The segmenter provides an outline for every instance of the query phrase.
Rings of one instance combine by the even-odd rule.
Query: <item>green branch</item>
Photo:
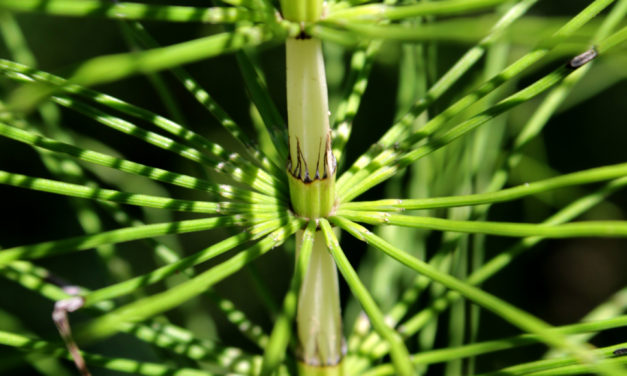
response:
[[[498,191],[470,195],[416,199],[388,199],[375,201],[349,202],[341,205],[339,209],[374,211],[396,211],[454,207],[472,205],[490,204],[509,201],[555,189],[584,184],[594,183],[617,178],[627,176],[627,163],[585,170],[531,183],[526,183],[522,185]]]
[[[87,364],[115,371],[145,376],[160,376],[164,375],[177,376],[215,376],[217,374],[202,370],[187,368],[174,368],[163,365],[159,363],[141,362],[124,358],[114,358],[81,352]],[[71,356],[64,348],[43,340],[28,337],[17,334],[4,331],[0,331],[0,344],[4,346],[14,347],[20,350],[37,353],[42,353],[71,360]]]
[[[424,97],[419,99],[401,119],[390,127],[377,143],[356,161],[350,169],[340,176],[338,183],[338,190],[340,194],[356,183],[363,179],[365,169],[375,158],[380,159],[376,156],[381,154],[408,135],[415,120],[419,116],[461,78],[484,54],[486,50],[492,43],[500,38],[504,32],[510,28],[514,22],[524,15],[527,10],[538,0],[527,0],[515,5],[502,17],[493,26],[489,34],[476,45],[465,53],[427,92]],[[419,132],[425,132],[424,126]]]
[[[461,359],[530,345],[540,343],[540,339],[537,335],[529,334],[522,335],[489,341],[480,342],[457,347],[433,350],[419,353],[412,356],[412,362],[417,365],[423,364],[431,364],[447,362],[453,359]],[[564,335],[595,332],[622,327],[627,324],[627,316],[624,315],[616,318],[594,322],[557,327],[554,330]],[[385,364],[373,368],[362,375],[367,376],[373,376],[394,375],[394,369],[392,364]],[[570,357],[569,362],[576,362],[576,360]],[[603,355],[607,355],[608,350],[605,350]],[[615,348],[619,346],[613,346],[609,348]]]
[[[254,159],[269,171],[273,172],[276,177],[284,177],[282,165],[284,161],[280,161],[281,167],[271,162],[259,149],[256,142],[249,137],[244,131],[224,109],[213,98],[183,67],[172,67],[172,72],[181,84],[193,95],[195,99],[207,109],[229,133],[245,147],[246,151],[252,155]],[[126,30],[145,48],[151,49],[160,47],[156,40],[148,33],[141,23],[137,22],[124,24]],[[283,178],[278,186],[285,189],[287,187]],[[240,157],[233,160],[244,164],[246,161]],[[239,62],[240,57],[243,53],[238,51],[235,55]],[[281,129],[282,121],[274,126]],[[229,159],[233,156],[238,157],[238,155],[230,154]],[[246,78],[246,74],[244,73],[245,82],[249,82]]]
[[[386,322],[383,314],[370,294],[359,278],[356,272],[353,268],[343,252],[331,227],[327,220],[321,219],[320,223],[330,252],[336,261],[338,268],[349,286],[352,292],[359,301],[369,318],[375,329],[386,341],[390,347],[391,357],[398,375],[410,376],[415,374],[408,351],[401,338]]]
[[[43,83],[56,86],[63,92],[77,95],[87,100],[107,107],[112,110],[118,111],[144,121],[168,132],[188,142],[196,148],[207,152],[220,161],[232,161],[242,165],[251,164],[237,154],[227,151],[221,146],[208,140],[203,136],[190,130],[171,120],[155,113],[106,94],[74,84],[69,84],[67,80],[61,77],[20,64],[0,58],[0,70],[9,78],[27,82],[31,79]],[[226,129],[233,122],[216,104],[208,99],[208,93],[200,88],[191,77],[183,76],[179,78],[185,83],[186,88],[192,92],[201,102],[211,109],[213,114]]]
[[[615,237],[627,237],[627,221],[591,221],[570,223],[561,225],[551,225],[520,223],[496,222],[463,221],[421,216],[411,216],[385,212],[339,210],[336,215],[351,220],[371,224],[382,224],[443,231],[474,233],[502,236],[521,237],[538,236],[548,238],[587,237],[592,236]]]
[[[382,41],[373,41],[366,46],[359,49],[353,53],[350,64],[350,71],[348,77],[347,94],[338,105],[334,121],[333,132],[333,153],[336,159],[341,163],[343,152],[352,132],[353,122],[368,84],[368,79],[373,63],[375,57],[381,46]]]
[[[214,244],[189,256],[167,264],[161,267],[144,274],[92,291],[83,295],[84,302],[84,306],[88,307],[105,300],[112,299],[129,294],[135,291],[139,288],[147,286],[163,280],[168,277],[188,268],[205,262],[227,252],[245,243],[259,238],[277,230],[281,224],[279,221],[273,221],[272,226],[259,233],[253,235],[247,232],[237,234]]]
[[[399,137],[403,134],[401,124],[413,119],[413,114],[424,111],[430,102],[431,92],[442,80],[429,90],[426,101],[420,101],[411,111],[408,119],[402,119],[400,124],[393,126],[384,136],[381,141],[364,156],[359,158],[347,173],[343,174],[338,181],[338,194],[343,202],[349,201],[366,190],[388,178],[414,161],[449,143],[456,138],[515,106],[530,99],[544,91],[567,76],[572,70],[562,67],[549,74],[535,83],[500,102],[491,108],[459,125],[439,137],[434,138],[427,144],[403,156],[393,146],[395,142],[403,141]],[[551,36],[547,41],[516,61],[485,83],[450,106],[404,140],[403,144],[398,147],[407,149],[439,130],[446,122],[497,88],[503,83],[515,77],[548,54],[550,47],[555,45],[572,34],[614,1],[612,0],[596,0]],[[483,53],[483,49],[472,49],[466,57],[472,62]],[[503,29],[495,27],[496,33],[485,38],[491,40]],[[617,41],[616,34],[607,38],[613,42]],[[454,68],[463,70],[468,68],[458,64]],[[608,48],[617,43],[607,43]],[[395,162],[400,164],[388,167]],[[403,159],[403,163],[397,159]],[[381,147],[385,148],[382,152]]]
[[[394,6],[383,4],[369,4],[360,6],[356,6],[338,10],[328,15],[327,19],[333,20],[335,19],[348,20],[356,18],[370,20],[396,20],[422,16],[439,15],[449,15],[460,14],[493,8],[507,1],[508,0],[446,0],[435,2],[424,2],[410,5]]]
[[[476,270],[467,278],[466,282],[475,285],[480,285],[510,264],[517,256],[530,249],[544,239],[539,237],[530,237],[522,239],[517,243],[501,252]],[[627,178],[623,178],[612,181],[599,190],[583,197],[573,202],[543,222],[546,225],[557,225],[570,221],[604,200],[611,194],[627,185]],[[438,314],[446,309],[450,303],[460,299],[461,295],[454,291],[450,291],[445,294],[431,301],[429,305],[407,320],[399,327],[399,331],[405,336],[410,336],[416,333]],[[372,350],[376,357],[383,356],[387,351],[380,346]]]
[[[247,222],[247,218],[242,216],[222,216],[224,217],[207,218],[155,224],[120,229],[102,232],[96,234],[80,236],[65,239],[15,247],[0,251],[0,266],[18,259],[30,259],[46,257],[74,251],[80,251],[106,244],[111,244],[171,234],[178,234],[208,230],[225,226],[241,225]]]
[[[66,97],[52,96],[53,101],[63,106],[74,110],[104,125],[123,133],[137,138],[145,142],[205,166],[226,177],[245,184],[260,192],[273,196],[287,198],[285,194],[278,189],[281,185],[280,180],[248,162],[236,153],[229,155],[229,159],[225,161],[215,158],[210,158],[194,148],[189,147],[162,135],[144,129],[132,123],[118,117],[108,114],[78,100]]]
[[[233,52],[243,48],[257,46],[271,40],[281,39],[298,33],[298,26],[287,23],[277,23],[269,27],[247,26],[242,26],[231,32],[226,32],[146,51],[115,54],[96,57],[86,61],[76,68],[69,81],[76,84],[88,86],[120,80],[133,75],[151,73],[212,57]],[[14,110],[26,111],[31,109],[44,99],[54,93],[57,87],[43,87],[35,85],[27,85],[16,90],[11,99],[10,106]]]
[[[242,199],[250,202],[279,204],[280,200],[258,193],[226,185],[218,185],[205,180],[149,166],[97,152],[84,149],[23,130],[0,122],[0,135],[36,147],[67,155],[84,161],[111,168],[128,173],[146,177],[155,180],[187,188],[205,191],[221,196],[227,199]]]
[[[564,376],[571,375],[575,376],[580,375],[594,373],[598,367],[588,364],[578,364],[577,358],[569,357],[556,359],[547,359],[520,364],[515,366],[507,367],[501,370],[494,372],[483,373],[477,376],[499,376],[504,374],[514,376],[518,375],[539,376]],[[594,350],[602,360],[600,365],[609,365],[618,370],[624,372],[627,365],[627,357],[614,357],[612,352],[618,349],[627,346],[627,342]]]
[[[493,312],[505,320],[528,332],[535,334],[544,342],[573,354],[580,362],[594,366],[596,364],[597,370],[609,375],[620,375],[617,369],[604,364],[599,364],[597,356],[586,347],[570,343],[567,339],[541,320],[478,288],[468,284],[436,269],[424,262],[393,246],[363,227],[340,217],[331,217],[332,221],[358,239],[366,242],[408,267],[453,290],[483,307]]]
[[[242,21],[254,21],[262,19],[263,13],[256,14],[244,9],[229,7],[216,7],[212,8],[134,3],[130,2],[116,2],[96,0],[0,0],[0,9],[22,12],[32,12],[43,13],[48,15],[77,17],[96,16],[122,20],[143,20],[177,22],[230,23],[236,23]]]
[[[259,72],[252,60],[245,51],[240,51],[235,54],[249,96],[257,109],[262,119],[266,130],[278,155],[279,162],[281,166],[281,177],[284,171],[283,166],[288,157],[287,126],[282,116],[270,95],[269,90],[265,81]]]
[[[107,337],[114,334],[128,324],[142,321],[148,318],[176,307],[188,300],[204,292],[210,287],[238,271],[250,262],[283,243],[287,237],[291,235],[303,225],[303,221],[294,219],[290,221],[284,226],[256,244],[193,278],[163,292],[140,299],[119,308],[87,323],[77,330],[77,338],[90,341]]]
[[[285,213],[280,210],[281,206],[273,205],[226,202],[214,202],[185,200],[126,192],[84,185],[80,185],[42,178],[28,176],[0,170],[0,183],[23,188],[73,197],[115,202],[132,205],[170,210],[212,214],[245,214],[274,213],[278,215]]]
[[[127,328],[126,332],[135,336],[141,340],[167,350],[173,353],[182,355],[190,359],[201,360],[205,362],[214,363],[225,371],[239,372],[244,369],[250,369],[259,358],[245,353],[238,348],[228,347],[223,347],[211,341],[197,338],[189,331],[158,319],[149,321],[145,324],[137,324]],[[25,288],[37,293],[46,298],[55,301],[66,299],[72,296],[63,290],[61,286],[51,283],[55,276],[48,270],[25,261],[14,261],[0,269],[0,275],[19,284]],[[101,301],[85,309],[86,313],[105,312],[115,308],[115,304],[111,301]],[[82,294],[89,295],[89,290],[80,288]]]

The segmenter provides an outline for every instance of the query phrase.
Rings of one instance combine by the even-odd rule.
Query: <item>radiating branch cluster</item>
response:
[[[623,163],[584,170],[503,189],[513,168],[521,163],[524,146],[536,137],[582,77],[627,40],[627,28],[620,26],[627,12],[627,0],[595,0],[533,48],[508,65],[508,34],[538,0],[447,0],[412,4],[304,1],[282,0],[280,9],[266,0],[223,0],[219,6],[201,7],[94,0],[0,0],[0,33],[13,59],[0,59],[0,75],[17,88],[0,99],[0,136],[34,149],[52,179],[0,169],[0,184],[68,197],[84,234],[55,240],[12,246],[0,251],[0,276],[54,303],[53,318],[67,347],[25,334],[18,319],[2,312],[9,329],[0,331],[0,345],[28,352],[24,359],[36,365],[42,355],[72,359],[85,376],[94,367],[145,375],[164,374],[194,376],[218,374],[289,375],[296,367],[301,375],[338,375],[343,372],[366,375],[414,375],[431,363],[446,362],[447,374],[456,374],[465,358],[471,374],[475,356],[537,343],[547,344],[562,358],[523,363],[496,371],[519,376],[537,371],[621,375],[627,362],[625,342],[592,350],[586,343],[594,333],[627,326],[625,288],[619,291],[582,322],[557,328],[479,287],[545,238],[627,237],[627,221],[572,221],[612,195],[627,186],[627,165]],[[65,78],[38,69],[13,12],[77,17],[96,16],[118,21],[134,52],[100,56],[82,62]],[[341,176],[341,161],[353,128],[373,125],[355,124],[378,51],[386,39],[422,43],[400,51],[399,104],[404,86],[418,86],[417,74],[425,88],[412,106],[399,105],[398,121]],[[169,118],[86,87],[146,73],[174,111],[177,100],[156,73],[170,69],[179,85],[208,111],[236,143],[229,149],[186,127],[180,111]],[[281,245],[288,243],[295,238],[294,269],[281,304],[265,299],[277,315],[270,333],[237,302],[221,295],[214,287]],[[256,121],[270,141],[252,137],[182,65],[234,52]],[[200,172],[198,176],[134,161],[93,146],[95,139],[62,128],[60,107],[79,115],[86,120],[188,163]],[[170,322],[163,314],[201,296],[209,298],[225,321],[264,353],[259,355],[206,339]],[[604,184],[588,192],[578,191],[576,198],[541,223],[493,222],[486,216],[491,205],[560,190],[570,192],[590,183]],[[91,289],[77,286],[70,292],[53,272],[34,263],[39,259],[64,255],[68,257],[94,249],[111,272],[113,282]],[[82,345],[123,333],[164,351],[178,367],[82,352]],[[267,43],[286,43],[287,123],[268,91],[268,85],[252,49]],[[330,117],[322,39],[356,46],[334,121]],[[139,21],[192,22],[225,25],[218,33],[162,47]],[[546,71],[523,89],[503,88],[584,33],[584,26],[614,3],[584,47],[577,45],[556,69]],[[478,342],[478,307],[467,317],[465,302],[471,302],[519,328],[523,335],[489,341]],[[439,64],[429,41],[457,40],[473,46],[439,79],[424,68]],[[547,92],[547,97],[508,145],[504,140],[502,114]],[[183,256],[160,238],[212,230],[235,231]],[[340,301],[340,276],[364,312],[345,341]],[[116,247],[124,243],[152,250],[159,264],[138,274]],[[437,108],[469,71],[475,72],[482,57],[487,61],[482,83],[465,91],[454,103]],[[125,206],[204,214],[194,219],[143,220]],[[362,275],[372,275],[373,282],[395,287],[410,272],[414,281],[406,283],[389,309],[384,309],[376,286],[368,286]],[[340,231],[374,250],[362,258],[363,265],[376,265],[372,270],[359,270],[349,258],[348,242],[340,244]],[[484,260],[485,235],[522,238],[492,258]],[[442,312],[449,312],[449,348],[434,350],[434,326]],[[361,202],[352,200],[383,182],[388,182],[388,199]],[[430,231],[443,232],[441,245],[433,254],[416,249]],[[453,18],[440,24],[438,16],[464,15],[495,8],[496,17]],[[154,192],[163,184],[187,189],[192,199]],[[473,36],[446,34],[451,25],[473,25]],[[407,341],[417,340],[424,349],[413,355]],[[84,313],[84,321],[68,319],[77,309]],[[125,178],[108,180],[102,168]],[[129,176],[145,182],[129,187]],[[491,148],[503,149],[503,155],[487,152]],[[467,319],[468,328],[454,326]],[[382,269],[388,276],[378,280]],[[344,66],[344,56],[335,59]]]

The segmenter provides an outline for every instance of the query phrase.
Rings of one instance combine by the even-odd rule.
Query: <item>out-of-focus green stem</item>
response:
[[[312,22],[317,21],[321,17],[323,9],[323,0],[280,0],[283,17],[288,20],[298,22]]]

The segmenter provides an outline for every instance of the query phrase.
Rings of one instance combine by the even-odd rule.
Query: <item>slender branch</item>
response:
[[[596,0],[583,10],[556,32],[552,36],[548,42],[539,46],[513,63],[481,86],[459,100],[440,114],[432,119],[424,126],[405,140],[405,147],[410,147],[434,133],[447,121],[498,87],[504,82],[518,75],[527,68],[548,54],[552,46],[572,34],[614,1],[612,0]],[[398,148],[390,149],[402,134],[402,127],[393,126],[384,136],[377,147],[372,148],[363,158],[359,158],[347,173],[343,174],[338,181],[338,192],[343,203],[348,201],[363,192],[365,186],[371,187],[388,178],[398,170],[408,166],[388,168],[379,168],[391,164],[399,157]],[[570,71],[565,68],[560,68],[535,84],[501,102],[489,110],[483,113],[485,122],[494,117],[489,115],[494,110],[499,109],[506,110],[510,107],[527,100],[519,97],[522,93],[529,94],[542,87],[546,90],[546,85],[554,78],[556,83],[561,80],[560,75],[566,76]],[[430,152],[423,154],[429,147],[441,148],[445,143],[443,138],[438,138],[430,143],[407,154],[404,162],[414,161]],[[466,57],[472,62],[483,53],[483,49],[473,48]],[[476,116],[464,123],[462,127],[456,127],[445,135],[452,136],[455,129],[459,131],[474,122],[479,120],[480,116]],[[430,99],[432,88],[427,95],[427,101],[418,104],[411,112],[424,110]],[[496,34],[486,37],[490,39],[497,36],[503,29],[495,27]],[[464,65],[455,65],[456,70],[464,69]],[[370,175],[368,184],[361,182]],[[352,189],[351,195],[346,193]],[[385,149],[381,150],[382,145]]]
[[[92,185],[82,185],[6,172],[0,169],[0,184],[3,184],[45,192],[74,197],[105,201],[118,202],[118,203],[170,210],[183,211],[210,214],[240,214],[247,213],[251,215],[255,213],[267,213],[272,212],[278,215],[284,214],[280,206],[274,205],[227,202],[219,202],[197,201],[178,199],[133,193],[96,187]]]
[[[393,225],[444,231],[485,234],[501,236],[523,237],[538,236],[549,238],[587,237],[592,236],[615,237],[627,237],[627,221],[584,221],[559,225],[530,224],[525,223],[462,221],[431,217],[419,216],[413,216],[384,212],[338,210],[337,215],[350,220],[371,224]]]
[[[599,190],[583,197],[573,202],[542,223],[549,225],[556,225],[570,221],[604,200],[611,194],[627,185],[627,178],[622,178],[609,183]],[[467,282],[474,285],[479,285],[506,267],[519,255],[539,243],[544,238],[534,237],[523,239],[501,252],[472,273],[468,278]],[[422,310],[407,320],[399,327],[399,331],[405,336],[411,336],[421,329],[435,316],[446,309],[449,303],[460,298],[460,294],[454,291],[450,291],[445,294],[431,301],[428,307]],[[379,357],[386,353],[379,348],[373,351]]]
[[[404,19],[414,17],[433,15],[451,15],[492,8],[505,2],[508,0],[447,0],[435,2],[426,2],[410,5],[392,6],[384,4],[371,4],[351,7],[346,9],[337,10],[329,15],[327,19],[340,19],[347,20],[356,18],[360,19],[375,20],[383,20],[381,19],[393,20]]]
[[[203,8],[198,7],[167,5],[145,4],[130,2],[117,2],[94,0],[83,0],[79,1],[69,0],[0,0],[0,9],[23,12],[38,12],[50,15],[79,17],[90,16],[97,16],[123,20],[143,20],[177,22],[229,23],[235,23],[243,21],[253,21],[262,19],[263,13],[254,13],[242,8],[224,7]]]
[[[592,183],[627,176],[627,163],[590,169],[530,183],[494,192],[489,192],[470,195],[416,199],[389,199],[374,201],[351,202],[342,204],[338,209],[373,211],[371,210],[386,211],[392,211],[415,210],[487,204],[509,201],[559,188]]]
[[[77,330],[76,339],[81,340],[94,340],[104,338],[114,334],[128,324],[139,322],[158,314],[176,307],[188,300],[202,293],[215,284],[238,271],[250,262],[283,243],[286,239],[304,225],[302,220],[295,219],[290,221],[284,226],[259,242],[247,249],[191,279],[163,292],[140,299],[119,308],[93,320]]]
[[[177,376],[216,376],[217,374],[206,371],[188,368],[172,368],[159,363],[143,362],[139,362],[131,359],[106,357],[89,353],[81,352],[87,364],[100,367],[114,371],[150,376],[168,375]],[[64,349],[49,342],[38,339],[4,331],[0,331],[0,344],[31,352],[45,353],[53,356],[71,359],[68,353]]]
[[[580,362],[596,366],[598,371],[608,375],[617,375],[621,374],[616,368],[606,364],[598,364],[598,357],[586,347],[578,344],[573,344],[543,321],[478,288],[457,279],[432,267],[426,263],[395,247],[361,226],[337,216],[330,218],[333,222],[350,233],[355,237],[368,243],[412,269],[451,289],[456,291],[472,301],[493,312],[505,320],[519,327],[524,330],[537,335],[546,343],[566,351],[575,356]]]
[[[281,184],[279,180],[265,171],[245,161],[236,153],[231,154],[226,161],[206,156],[196,149],[189,147],[162,135],[144,129],[132,123],[120,118],[106,113],[75,99],[64,97],[53,96],[51,100],[63,106],[77,111],[91,118],[104,125],[123,133],[137,138],[145,142],[212,169],[223,176],[245,184],[258,191],[273,196],[287,198],[284,192],[278,189]]]
[[[210,141],[203,136],[190,130],[171,120],[155,113],[103,93],[74,84],[69,84],[67,80],[58,76],[7,60],[0,59],[0,70],[9,78],[27,82],[31,80],[56,86],[63,92],[77,95],[89,101],[97,103],[113,110],[118,111],[154,125],[186,141],[198,149],[209,153],[215,158],[223,162],[231,161],[241,166],[251,164],[236,153],[229,152],[219,145]],[[188,90],[192,92],[201,103],[205,104],[226,129],[233,122],[219,106],[209,99],[209,95],[190,77],[177,75],[183,82]],[[175,73],[183,69],[174,68]]]
[[[136,227],[132,227],[98,233],[97,234],[80,236],[65,239],[15,247],[0,251],[0,266],[18,259],[30,259],[47,257],[64,253],[84,250],[105,244],[111,244],[171,234],[177,234],[208,230],[219,227],[236,225],[246,223],[246,218],[239,216],[225,216],[221,217],[198,219],[148,225]]]
[[[338,179],[338,191],[342,192],[364,176],[358,172],[367,167],[384,149],[392,147],[397,142],[401,141],[409,132],[411,126],[415,120],[420,115],[449,89],[464,74],[483,56],[487,48],[505,32],[514,22],[524,15],[527,10],[538,0],[526,0],[514,6],[502,17],[493,26],[489,34],[476,45],[465,53],[427,92],[424,97],[419,99],[399,121],[391,126],[381,139],[354,163],[352,167]],[[419,131],[425,133],[424,127]]]
[[[340,247],[331,227],[327,220],[321,219],[321,225],[329,250],[335,259],[339,269],[347,283],[369,317],[374,328],[389,344],[392,358],[396,371],[398,375],[410,376],[415,374],[408,351],[400,336],[386,323],[383,314],[377,306],[374,300],[361,281]]]
[[[253,159],[276,177],[280,179],[284,177],[282,168],[271,162],[259,149],[257,145],[243,130],[225,110],[212,97],[191,75],[189,72],[180,66],[172,67],[172,72],[179,81],[219,122],[246,150],[253,158]],[[125,25],[134,38],[146,48],[156,48],[161,46],[157,42],[146,30],[140,22],[132,22]],[[230,154],[228,160],[242,164],[249,163],[236,154]],[[286,190],[285,180],[279,180],[277,186]],[[238,61],[242,53],[239,51],[235,54]]]
[[[489,341],[480,342],[457,347],[427,351],[412,355],[412,362],[415,364],[430,364],[446,362],[455,359],[460,359],[526,346],[540,342],[540,338],[536,335],[528,334]],[[627,316],[623,315],[615,318],[595,322],[576,324],[554,328],[556,332],[566,335],[584,333],[592,333],[624,326],[627,322]],[[373,368],[362,375],[367,376],[373,376],[394,375],[394,369],[392,364],[385,364]],[[604,354],[619,346],[615,345],[608,348],[604,351]],[[571,358],[572,363],[577,361]]]
[[[156,180],[187,188],[203,190],[230,199],[243,199],[251,202],[280,203],[278,199],[258,193],[226,185],[219,185],[187,175],[180,174],[130,161],[110,156],[106,154],[84,149],[23,130],[0,122],[0,135],[4,136],[29,145],[67,155],[88,162],[112,168],[128,173],[144,176]]]

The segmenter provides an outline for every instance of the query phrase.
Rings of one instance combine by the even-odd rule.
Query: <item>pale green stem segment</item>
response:
[[[296,38],[288,38],[286,42],[286,70],[289,156],[287,165],[291,203],[296,214],[313,219],[329,215],[335,204],[335,183],[336,161],[332,151],[327,88],[321,41],[302,33]],[[342,375],[343,340],[339,296],[339,286],[335,262],[329,253],[322,232],[317,232],[313,235],[308,231],[297,236],[297,252],[307,250],[312,240],[311,254],[300,290],[297,311],[297,329],[299,341],[299,375]],[[316,21],[322,16],[323,0],[281,0],[281,8],[285,19],[303,24]]]
[[[269,375],[280,366],[284,359],[288,343],[292,335],[292,324],[295,317],[298,304],[298,294],[304,277],[310,264],[316,225],[315,221],[310,221],[307,227],[304,231],[298,231],[296,235],[298,247],[298,251],[293,275],[291,279],[289,289],[283,300],[282,310],[275,322],[268,344],[265,348],[261,370],[261,376]]]
[[[299,340],[299,355],[304,364],[310,366],[309,368],[332,368],[340,363],[343,353],[342,321],[341,320],[339,294],[339,285],[336,266],[332,256],[329,252],[322,232],[318,231],[313,237],[313,246],[308,266],[301,286],[297,314],[297,328]],[[297,252],[301,251],[304,243],[311,241],[311,239],[305,239],[301,232],[301,236],[297,238]]]
[[[304,376],[343,376],[343,365],[321,367],[315,366],[310,366],[303,363],[298,363],[298,369],[299,375]]]
[[[299,215],[310,218],[327,216],[333,208],[335,201],[335,180],[336,162],[331,149],[331,136],[329,122],[328,97],[322,49],[320,40],[305,36],[298,39],[291,38],[286,41],[286,61],[289,143],[288,167],[290,192],[293,209]]]
[[[315,219],[329,215],[335,204],[335,183],[336,161],[332,151],[327,88],[321,41],[302,33],[296,38],[288,38],[286,42],[286,64],[289,152],[287,166],[292,207],[297,215]],[[335,262],[329,253],[322,232],[316,232],[312,240],[302,233],[297,238],[297,251],[307,250],[309,242],[313,241],[310,258],[299,293],[297,313],[297,328],[299,343],[299,375],[342,375],[343,342],[338,280]],[[317,21],[322,13],[322,0],[282,0],[281,4],[284,18],[301,23]]]
[[[281,0],[281,8],[284,18],[291,21],[300,22],[314,22],[321,18],[323,7],[323,0]]]

